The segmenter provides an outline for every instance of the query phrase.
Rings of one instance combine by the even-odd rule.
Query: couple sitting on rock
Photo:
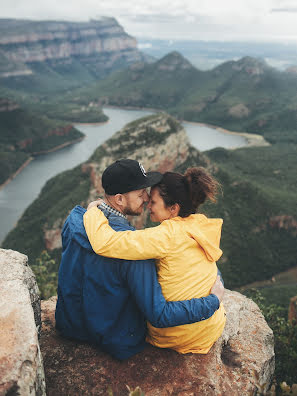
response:
[[[147,342],[161,348],[171,348],[181,353],[207,353],[222,333],[225,323],[225,313],[222,301],[224,290],[216,264],[222,253],[219,247],[222,219],[209,219],[201,214],[195,214],[198,207],[208,199],[214,199],[218,183],[202,168],[189,168],[184,175],[171,172],[163,174],[156,172],[147,173],[138,161],[123,158],[107,167],[102,176],[102,185],[105,191],[105,199],[92,202],[87,211],[79,205],[73,209],[65,222],[62,233],[63,252],[59,272],[56,326],[62,335],[95,344],[118,359],[125,359],[141,351]],[[129,224],[126,215],[136,216],[141,214],[147,201],[152,222],[160,222],[160,226],[137,231]],[[151,186],[150,198],[145,190]]]

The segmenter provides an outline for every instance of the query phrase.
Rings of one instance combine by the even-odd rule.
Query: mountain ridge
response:
[[[99,20],[91,20],[87,22],[44,21],[0,19],[0,77],[1,85],[11,89],[26,90],[37,93],[57,92],[85,85],[105,76],[111,72],[133,63],[141,61],[149,61],[150,57],[141,53],[138,49],[136,39],[127,34],[115,18],[106,17]],[[42,78],[48,81],[48,84],[42,84]]]
[[[230,130],[263,134],[266,139],[274,142],[280,138],[284,141],[297,140],[297,131],[296,127],[297,111],[293,104],[297,101],[297,79],[295,74],[279,71],[267,65],[264,61],[249,57],[245,57],[237,61],[226,62],[209,71],[201,71],[193,66],[178,53],[174,52],[151,64],[140,64],[108,76],[105,80],[85,89],[77,90],[76,101],[84,101],[86,97],[103,104],[155,108],[167,111],[174,116],[182,120],[203,122],[223,127]],[[274,130],[273,125],[279,119],[283,119],[289,111],[292,121],[288,124],[286,133],[277,137],[278,131]],[[186,65],[186,67],[177,67],[178,64]]]

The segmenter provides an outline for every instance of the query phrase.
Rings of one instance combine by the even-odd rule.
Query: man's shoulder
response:
[[[130,230],[135,231],[135,228],[130,224],[128,220],[115,214],[111,213],[108,212],[103,210],[104,215],[106,216],[109,222],[109,225],[116,231],[125,231]]]

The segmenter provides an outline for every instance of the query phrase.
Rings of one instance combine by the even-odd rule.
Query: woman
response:
[[[222,219],[209,219],[201,214],[195,214],[199,206],[209,199],[214,201],[218,184],[203,168],[189,168],[184,175],[172,172],[165,173],[161,181],[151,189],[151,197],[148,205],[151,221],[160,222],[159,226],[138,231],[115,232],[108,224],[107,220],[103,214],[96,206],[96,202],[91,204],[84,216],[84,225],[93,249],[96,253],[104,256],[131,260],[155,258],[157,267],[158,277],[166,301],[175,301],[208,296],[217,276],[216,260],[220,258],[222,252],[219,247]],[[213,316],[206,320],[192,324],[162,329],[155,328],[149,322],[147,341],[155,346],[163,348],[171,348],[181,353],[201,353],[206,354],[222,333],[225,323],[225,313],[223,303]]]

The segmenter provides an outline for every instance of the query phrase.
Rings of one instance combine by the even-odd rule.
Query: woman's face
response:
[[[166,207],[162,197],[160,196],[159,191],[157,188],[152,188],[151,190],[149,203],[148,204],[148,208],[150,211],[150,218],[152,222],[161,222],[168,219],[172,217],[172,214],[169,208]]]

